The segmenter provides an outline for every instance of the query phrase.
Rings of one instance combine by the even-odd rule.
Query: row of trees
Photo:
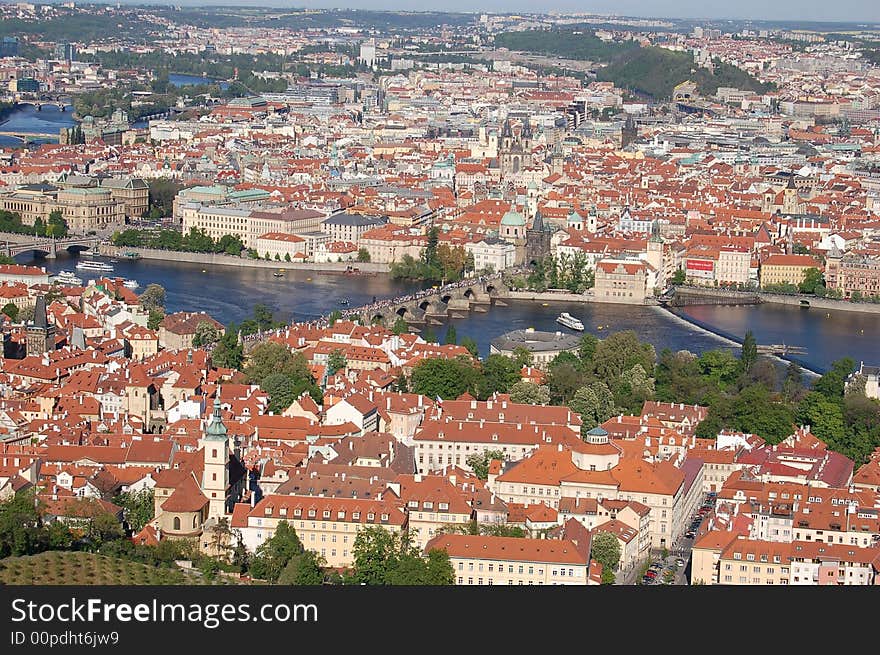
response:
[[[454,581],[454,573],[447,552],[433,549],[424,557],[405,535],[390,531],[380,526],[369,526],[357,532],[352,549],[355,565],[343,575],[326,570],[326,561],[314,551],[305,548],[298,537],[294,528],[285,521],[280,521],[272,537],[259,546],[254,556],[249,559],[247,567],[253,577],[275,583],[290,585],[317,585],[325,583],[380,585],[451,585]]]
[[[438,227],[431,227],[427,234],[427,242],[421,256],[418,260],[409,255],[404,255],[400,262],[394,262],[391,266],[392,278],[446,283],[461,279],[466,271],[472,271],[474,267],[473,255],[460,246],[451,246],[447,244],[439,244],[439,231]]]
[[[141,247],[186,252],[209,253],[222,253],[239,256],[244,248],[241,238],[234,235],[225,235],[216,240],[199,228],[193,227],[185,234],[175,229],[141,230],[131,228],[121,231],[115,231],[110,240],[114,245],[124,247]]]
[[[39,237],[47,237],[62,238],[68,235],[68,226],[60,210],[55,210],[50,213],[47,222],[38,217],[33,225],[27,225],[23,224],[19,213],[0,210],[0,232],[4,232],[33,235]]]
[[[595,278],[595,272],[585,253],[578,253],[570,255],[564,253],[556,256],[548,255],[536,262],[526,281],[528,288],[541,292],[551,289],[565,289],[571,292],[580,294],[594,286]]]

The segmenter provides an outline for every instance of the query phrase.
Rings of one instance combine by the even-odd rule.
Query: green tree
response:
[[[16,322],[19,314],[19,310],[18,306],[10,302],[3,306],[0,312],[5,315],[9,318],[12,323]]]
[[[144,489],[137,492],[124,492],[116,496],[112,501],[123,508],[123,518],[128,524],[132,532],[138,532],[150,521],[154,518],[154,493],[152,489]]]
[[[46,237],[61,238],[67,237],[68,232],[68,225],[60,210],[55,210],[50,213],[45,230]]]
[[[810,267],[804,273],[804,280],[798,285],[798,289],[801,293],[810,294],[815,294],[818,288],[824,287],[823,273],[816,267]]]
[[[524,367],[530,367],[533,362],[533,355],[529,350],[522,346],[516,346],[512,352],[512,358],[517,370],[521,370]]]
[[[408,324],[404,318],[399,315],[392,326],[392,333],[398,335],[404,334],[408,332],[409,328]]]
[[[490,354],[481,365],[481,377],[477,390],[479,399],[485,400],[495,393],[507,393],[511,386],[520,380],[520,368],[514,360],[506,356],[498,354]]]
[[[597,381],[578,389],[568,406],[580,415],[582,420],[582,434],[605,421],[616,413],[613,394],[605,383]]]
[[[845,442],[846,433],[842,403],[832,400],[820,393],[814,391],[807,393],[798,406],[798,421],[803,425],[809,425],[812,433],[827,444],[834,450],[838,450]]]
[[[685,283],[686,277],[685,271],[682,269],[676,269],[673,275],[669,281],[671,285],[682,285]]]
[[[653,346],[649,344],[640,342],[635,332],[630,330],[615,333],[598,343],[593,358],[593,367],[596,374],[600,379],[612,381],[617,379],[623,372],[638,364],[649,374],[653,373],[655,364],[656,356]]]
[[[371,585],[385,585],[389,571],[396,567],[402,553],[406,549],[401,534],[391,532],[380,526],[368,526],[358,532],[353,545],[354,571],[353,578],[356,583]]]
[[[195,328],[192,345],[197,348],[214,344],[219,340],[220,336],[219,332],[215,325],[211,322],[205,321],[200,321]]]
[[[155,218],[170,217],[173,212],[173,202],[182,187],[179,183],[168,178],[158,178],[148,182],[149,190],[148,200],[151,212],[153,213]]]
[[[165,289],[160,284],[150,283],[139,297],[139,301],[142,307],[147,310],[153,310],[164,309],[166,297]]]
[[[273,535],[259,546],[251,559],[250,570],[253,577],[274,582],[278,581],[282,573],[293,558],[300,556],[303,552],[304,548],[294,528],[286,520],[282,520],[278,524]]]
[[[701,373],[709,378],[715,387],[722,388],[734,383],[740,371],[740,362],[729,350],[717,349],[706,351],[701,354],[698,360]]]
[[[149,310],[147,324],[147,328],[153,330],[157,330],[161,322],[164,318],[165,314],[163,308],[155,308]]]
[[[600,563],[603,567],[603,584],[613,584],[614,580],[613,570],[618,566],[621,554],[618,539],[612,534],[608,532],[600,531],[593,535],[591,542],[591,558]],[[610,580],[606,578],[605,571],[610,572]]]
[[[466,463],[473,471],[475,476],[482,480],[488,480],[488,470],[490,462],[494,459],[503,460],[505,459],[503,451],[497,450],[486,450],[480,453],[472,453],[466,457]]]
[[[820,378],[813,384],[813,390],[824,395],[828,398],[840,401],[844,395],[846,378],[852,373],[855,368],[855,361],[851,358],[847,357],[833,362],[831,368]]]
[[[460,345],[466,349],[474,357],[478,357],[479,353],[478,346],[475,340],[468,336],[462,338]]]
[[[342,319],[342,313],[338,310],[333,310],[328,317],[328,322],[331,327],[338,321]]]
[[[46,224],[41,217],[37,217],[34,222],[32,230],[33,234],[39,237],[43,237],[46,236]]]
[[[567,361],[562,361],[558,363],[554,360],[548,368],[547,377],[547,385],[549,388],[551,396],[551,402],[556,403],[567,404],[571,400],[578,389],[582,386],[584,377],[578,367]]]
[[[268,394],[270,399],[268,409],[275,414],[281,414],[290,406],[297,397],[296,388],[296,383],[292,377],[283,373],[271,373],[262,378],[260,384],[260,388]]]
[[[454,399],[467,391],[476,396],[476,389],[480,375],[471,362],[465,355],[452,359],[433,358],[420,361],[413,369],[410,380],[412,392],[425,395],[431,398]]]
[[[341,349],[334,349],[329,355],[327,363],[328,374],[333,375],[338,371],[345,369],[347,365],[346,357]]]
[[[593,370],[593,358],[600,340],[594,334],[586,334],[581,338],[580,342],[578,354],[583,366],[589,370]]]
[[[249,354],[247,366],[244,371],[247,382],[259,384],[267,376],[271,374],[282,374],[298,379],[311,377],[307,361],[302,353],[292,353],[285,345],[274,342],[265,342],[254,347]]]
[[[230,322],[211,353],[212,362],[215,366],[236,369],[240,369],[243,359],[243,347],[238,341],[238,328],[234,322]]]
[[[529,382],[521,381],[511,386],[509,393],[511,402],[524,404],[537,405],[546,405],[550,403],[550,391],[548,386],[544,385],[539,385]]]
[[[751,330],[745,333],[742,345],[740,360],[740,369],[742,373],[748,373],[757,360],[758,354],[756,340]]]
[[[323,584],[325,579],[324,569],[326,565],[326,560],[314,551],[306,549],[300,554],[293,556],[282,571],[278,579],[278,584],[285,585],[308,586],[315,586]]]
[[[357,261],[361,263],[367,263],[371,261],[370,253],[366,248],[362,247],[358,250]]]
[[[449,345],[455,345],[457,342],[457,334],[456,329],[454,325],[450,323],[447,329],[444,340],[444,344]]]
[[[0,558],[15,556],[29,555],[41,552],[48,548],[48,539],[44,532],[41,514],[40,504],[32,490],[13,495],[10,499],[0,503]]]

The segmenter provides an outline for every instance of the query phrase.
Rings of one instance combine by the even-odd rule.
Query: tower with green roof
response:
[[[223,421],[220,388],[218,385],[215,397],[212,415],[205,426],[199,445],[203,452],[204,463],[202,481],[202,491],[209,501],[208,518],[224,516],[227,492],[229,485],[229,471],[228,467],[230,456],[228,436],[228,430]]]

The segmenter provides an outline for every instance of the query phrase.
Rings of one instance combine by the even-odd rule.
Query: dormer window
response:
[[[353,512],[352,516],[352,520],[359,520],[360,518],[360,512]]]
[[[389,515],[387,514],[381,514],[380,519],[381,521],[386,522],[389,520]]]
[[[368,512],[367,519],[369,521],[374,521],[375,519],[375,514],[371,512],[369,514]]]
[[[323,518],[330,518],[331,516],[331,511],[329,510],[324,510],[323,513]]]
[[[271,516],[274,508],[271,506],[266,506],[264,512],[266,516]]]
[[[287,509],[286,507],[282,507],[281,509],[280,507],[279,514],[282,516],[287,516]]]
[[[298,508],[294,510],[294,516],[296,517],[300,517],[302,513],[302,510]]]
[[[450,508],[449,507],[448,503],[439,503],[438,506],[439,510],[444,511],[448,510]]]
[[[316,511],[315,509],[312,509],[308,510],[308,517],[310,518],[314,518],[316,515]]]

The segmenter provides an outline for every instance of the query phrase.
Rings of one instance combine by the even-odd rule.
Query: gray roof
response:
[[[321,223],[329,225],[352,226],[368,226],[381,225],[387,223],[387,217],[371,217],[358,214],[341,213],[330,216]]]
[[[514,330],[492,340],[491,345],[500,351],[511,351],[517,347],[522,347],[531,352],[559,352],[565,350],[573,350],[578,348],[580,343],[580,337],[559,332],[551,332],[527,330]]]

